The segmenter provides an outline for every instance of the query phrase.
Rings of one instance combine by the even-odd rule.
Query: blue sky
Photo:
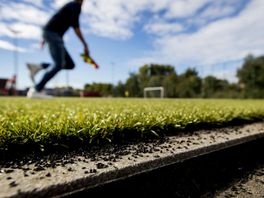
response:
[[[264,55],[264,25],[263,21],[264,15],[264,0],[258,0],[139,0],[85,0],[80,20],[82,29],[89,46],[91,54],[101,67],[99,70],[94,70],[91,66],[84,64],[79,56],[83,49],[82,44],[70,29],[64,37],[66,47],[76,64],[76,68],[68,73],[70,85],[77,88],[82,88],[85,83],[100,82],[111,83],[126,80],[131,72],[137,72],[140,66],[151,63],[169,64],[175,66],[177,73],[181,73],[188,67],[195,67],[201,76],[212,74],[220,78],[224,78],[232,81],[236,80],[235,75],[237,68],[241,66],[244,57],[250,53],[257,55]],[[22,89],[31,86],[26,67],[27,62],[35,63],[52,61],[46,47],[43,51],[38,47],[41,39],[41,28],[47,21],[67,0],[0,0],[0,78],[13,76],[14,72],[14,50],[18,51],[18,87]],[[53,80],[48,83],[47,87],[62,86],[66,85],[66,72],[62,70]],[[14,45],[14,35],[9,29],[20,32],[16,35],[18,46]],[[37,80],[44,74],[38,73]]]

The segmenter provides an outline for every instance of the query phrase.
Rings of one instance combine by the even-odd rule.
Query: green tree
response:
[[[104,83],[94,83],[92,84],[86,84],[84,88],[86,90],[84,91],[91,92],[96,92],[100,94],[101,96],[106,97],[112,96],[113,92],[113,86],[112,84]]]
[[[256,57],[250,55],[245,58],[244,65],[243,63],[242,68],[237,71],[237,76],[239,79],[239,83],[243,90],[244,97],[251,98],[263,98],[264,96],[264,56]]]
[[[216,77],[212,76],[208,76],[203,79],[202,92],[202,96],[205,98],[225,98],[229,97],[227,94],[230,88],[230,86],[227,80],[225,80],[217,79]]]
[[[165,96],[169,98],[173,98],[178,97],[177,93],[177,89],[176,88],[178,84],[178,77],[175,71],[174,73],[172,73],[167,76],[166,77],[163,81],[163,84],[162,84],[165,90]]]
[[[142,93],[138,90],[140,90],[140,84],[139,79],[137,74],[130,74],[130,76],[127,80],[125,84],[125,89],[128,93],[130,98],[131,97],[139,97],[141,96],[142,98]]]
[[[201,95],[201,91],[202,81],[200,77],[198,76],[198,72],[193,68],[189,68],[183,74],[179,75],[178,82],[176,88],[177,95],[181,98],[191,98],[200,97]]]
[[[117,86],[115,88],[116,92],[116,96],[119,97],[125,97],[125,93],[126,91],[125,86],[121,81],[119,82],[118,82]]]
[[[126,82],[126,89],[131,97],[143,97],[144,88],[146,87],[163,86],[163,83],[166,78],[171,75],[175,74],[175,72],[174,67],[167,65],[152,64],[148,64],[143,66],[142,66],[137,74],[134,74],[130,75],[130,76]]]

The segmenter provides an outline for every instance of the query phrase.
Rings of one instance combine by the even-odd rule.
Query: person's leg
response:
[[[63,69],[70,70],[74,68],[75,66],[75,65],[71,57],[66,49],[67,48],[64,48],[65,52],[65,62],[63,66]]]
[[[36,91],[40,92],[41,91],[43,90],[45,86],[48,82],[51,79],[62,69],[65,64],[66,60],[65,59],[65,54],[66,54],[63,41],[62,42],[62,38],[53,33],[46,33],[48,32],[44,33],[44,37],[48,45],[50,53],[54,63],[53,67],[50,70],[46,72],[41,80],[35,87]]]
[[[34,64],[36,63],[28,63],[26,64],[29,71],[30,78],[35,85],[35,77],[38,72],[49,67],[50,64],[48,63]]]

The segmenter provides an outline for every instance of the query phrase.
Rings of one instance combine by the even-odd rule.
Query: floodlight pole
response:
[[[112,67],[112,83],[114,86],[114,69],[115,63],[113,62],[111,63]]]
[[[113,62],[111,63],[112,67],[112,92],[113,96],[115,96],[114,85],[114,69],[115,63]]]
[[[15,80],[14,84],[15,94],[17,89],[18,71],[18,49],[17,51],[18,46],[17,33],[18,35],[19,31],[17,31],[11,28],[8,29],[13,33],[14,37],[13,42],[15,47],[14,52],[14,74]]]
[[[69,84],[69,71],[66,70],[66,87],[68,90],[70,85]]]
[[[17,87],[18,71],[18,56],[17,45],[18,47],[17,35],[19,32],[9,27],[6,27],[13,33],[14,37],[13,42],[15,47],[14,52],[14,77],[13,75],[14,79],[14,83],[13,81],[14,85],[14,96],[16,93]],[[0,12],[2,12],[2,5],[0,5]]]
[[[18,46],[16,33],[15,32],[14,41],[14,47],[15,45],[14,54],[14,70],[15,80],[16,78],[15,83],[15,90],[17,90],[17,86],[18,72],[18,57],[17,46]]]

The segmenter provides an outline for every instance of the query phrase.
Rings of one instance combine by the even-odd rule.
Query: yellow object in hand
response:
[[[99,67],[99,65],[89,56],[84,55],[86,54],[81,54],[82,59],[83,57],[84,62],[85,62],[92,65],[95,69],[98,69]]]

